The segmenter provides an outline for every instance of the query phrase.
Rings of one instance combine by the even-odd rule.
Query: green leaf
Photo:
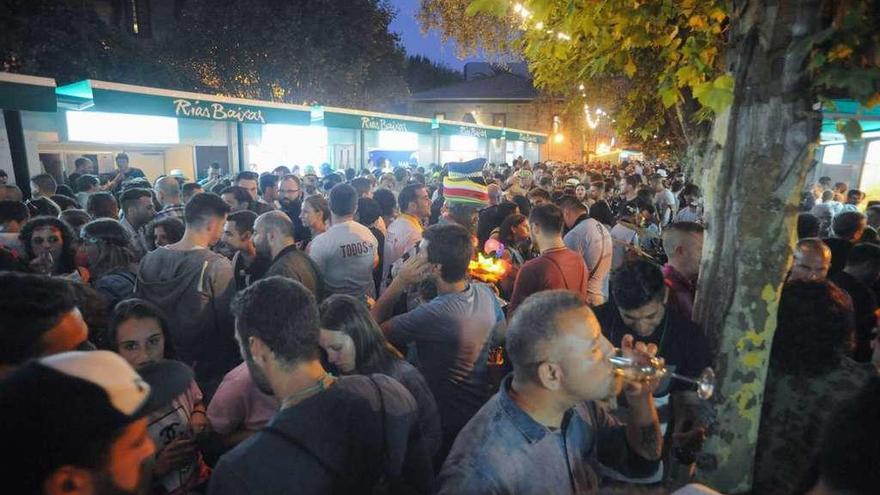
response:
[[[861,139],[862,135],[862,128],[858,120],[854,119],[848,119],[844,120],[838,120],[836,123],[837,130],[846,138],[847,142],[852,142]]]
[[[700,84],[693,87],[693,93],[695,98],[705,107],[711,108],[715,114],[720,113],[732,103],[733,99],[733,87],[734,81],[732,76],[728,74],[723,74],[713,81]]]
[[[473,0],[468,6],[465,12],[466,15],[471,17],[480,13],[485,13],[500,17],[506,14],[508,6],[508,2],[501,0]]]
[[[630,79],[634,76],[637,70],[636,65],[633,61],[632,58],[628,58],[626,63],[623,67],[624,72]]]
[[[669,108],[677,102],[679,98],[680,94],[678,89],[673,86],[668,86],[670,87],[660,88],[659,92],[661,97],[661,100],[665,108]]]

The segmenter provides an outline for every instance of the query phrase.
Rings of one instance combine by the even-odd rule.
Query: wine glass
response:
[[[615,354],[608,359],[616,374],[628,382],[640,382],[667,377],[696,385],[698,397],[704,400],[710,399],[714,392],[716,380],[714,371],[710,368],[706,368],[698,377],[692,378],[669,371],[663,359],[657,357],[653,357],[643,364],[638,363],[632,358],[623,355],[620,349],[615,349]]]

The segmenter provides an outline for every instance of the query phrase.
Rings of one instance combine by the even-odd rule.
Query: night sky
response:
[[[397,15],[390,27],[391,31],[398,33],[408,55],[423,55],[435,61],[454,69],[462,69],[466,62],[483,60],[479,58],[470,58],[463,60],[458,59],[455,54],[455,46],[453,41],[443,45],[437,32],[432,32],[425,36],[421,35],[420,26],[415,16],[419,6],[419,0],[390,0],[391,4],[398,10]]]

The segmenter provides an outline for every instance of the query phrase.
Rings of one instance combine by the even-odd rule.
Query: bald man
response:
[[[168,175],[157,180],[154,185],[154,189],[157,198],[162,207],[155,217],[156,220],[172,216],[181,219],[184,217],[184,206],[181,200],[181,193],[180,182],[174,177]]]
[[[831,264],[832,257],[830,248],[821,239],[815,238],[807,238],[799,241],[797,244],[793,254],[793,264],[789,276],[788,281],[811,281],[816,282],[826,280]]]
[[[667,227],[663,234],[663,246],[668,259],[667,263],[662,269],[665,282],[669,289],[668,306],[685,318],[693,320],[693,307],[701,261],[704,233],[704,229],[700,224],[693,222],[676,222]]]
[[[296,248],[294,234],[294,226],[289,216],[282,211],[274,210],[261,215],[255,220],[253,239],[257,255],[271,260],[271,264],[263,277],[279,276],[298,281],[311,291],[319,302],[324,298],[324,283],[318,267],[314,261],[303,252]]]

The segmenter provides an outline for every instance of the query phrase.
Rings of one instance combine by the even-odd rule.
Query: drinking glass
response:
[[[667,377],[696,385],[697,396],[704,400],[708,400],[713,395],[716,381],[714,372],[711,368],[707,368],[696,378],[688,377],[669,371],[663,359],[654,356],[644,364],[638,362],[630,357],[624,356],[620,349],[615,349],[615,353],[609,359],[616,375],[621,376],[626,382],[640,382]]]

